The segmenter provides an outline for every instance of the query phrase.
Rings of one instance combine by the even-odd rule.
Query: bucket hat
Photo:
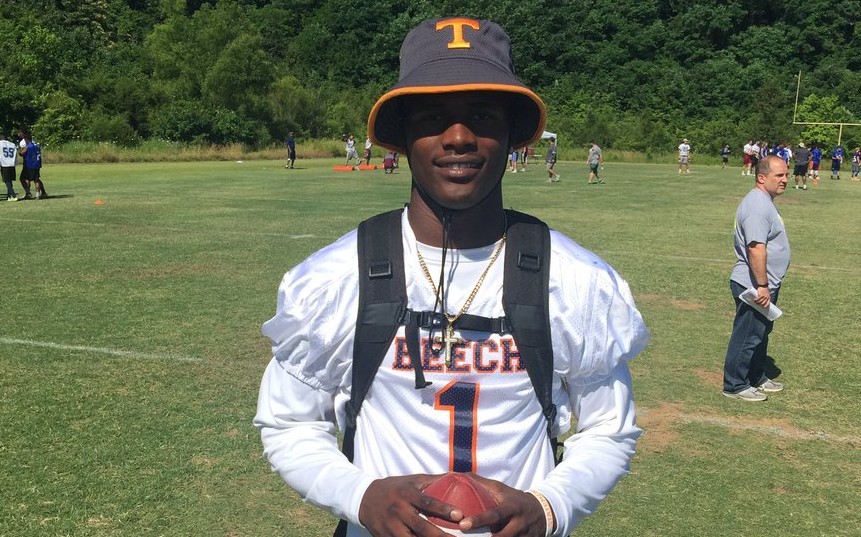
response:
[[[415,95],[441,94],[470,91],[497,91],[513,95],[511,108],[512,118],[511,145],[518,148],[531,144],[541,136],[546,122],[546,109],[542,99],[515,78],[509,37],[499,25],[490,21],[464,18],[445,18],[425,21],[409,32],[400,49],[400,72],[398,82],[375,103],[369,115],[368,126],[369,137],[375,144],[399,152],[405,153],[404,121],[401,111],[401,103],[404,97]]]

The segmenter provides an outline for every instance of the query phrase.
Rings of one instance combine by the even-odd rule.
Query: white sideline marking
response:
[[[683,256],[664,254],[645,253],[637,251],[596,251],[600,256],[615,255],[639,255],[637,256],[647,255],[651,258],[658,258],[710,263],[717,264],[734,264],[736,260],[734,256],[720,259]],[[834,267],[819,265],[804,265],[793,263],[791,267],[815,270],[817,269],[834,271],[851,272],[856,272],[860,270],[859,268]]]
[[[10,345],[23,345],[35,347],[42,347],[63,350],[98,353],[121,357],[145,359],[166,360],[185,362],[201,362],[200,358],[186,356],[174,354],[153,354],[117,349],[63,344],[59,343],[0,337],[0,343]]]
[[[699,415],[680,414],[681,421],[688,423],[699,422],[724,427],[729,429],[751,431],[800,440],[822,440],[833,443],[846,444],[857,447],[861,446],[861,437],[850,436],[846,437],[830,434],[823,431],[811,431],[801,430],[789,431],[779,426],[739,422],[739,421],[717,416]]]
[[[103,227],[130,227],[134,224],[90,222],[26,219],[25,219],[2,218],[0,221],[26,223],[52,224]],[[298,235],[272,232],[220,230],[221,231],[208,231],[211,233],[217,234],[269,236],[276,237],[284,237],[296,240],[310,238],[315,238],[315,235],[309,234],[302,234]],[[194,231],[187,228],[173,228],[153,226],[142,226],[148,229],[157,230],[175,233],[190,233]]]

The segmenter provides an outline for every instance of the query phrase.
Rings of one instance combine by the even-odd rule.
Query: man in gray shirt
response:
[[[735,252],[738,259],[731,272],[730,287],[736,306],[736,314],[725,360],[723,394],[728,397],[749,401],[765,401],[767,394],[783,390],[782,384],[768,378],[765,370],[769,334],[773,327],[773,322],[739,299],[739,294],[750,288],[755,288],[757,296],[754,303],[766,309],[771,302],[776,304],[782,280],[790,265],[790,247],[783,222],[773,202],[775,197],[785,192],[788,180],[788,167],[780,157],[770,155],[759,161],[756,167],[756,185],[742,200],[736,213],[734,244]]]
[[[588,184],[603,184],[604,182],[599,176],[598,170],[600,165],[602,168],[603,162],[603,158],[601,149],[595,142],[591,142],[589,152],[587,158],[587,163],[590,169],[590,173],[588,181]]]
[[[795,160],[794,173],[793,171],[795,185],[795,189],[799,189],[799,181],[801,181],[803,190],[807,190],[807,178],[808,168],[811,156],[810,152],[803,143],[800,143],[794,156]]]

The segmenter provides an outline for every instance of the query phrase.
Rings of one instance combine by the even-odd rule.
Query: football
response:
[[[449,473],[424,489],[422,494],[442,501],[461,509],[465,517],[481,513],[497,506],[497,502],[486,488],[468,474],[458,473]],[[434,517],[427,517],[430,521],[451,535],[461,535],[473,537],[489,537],[491,533],[488,527],[475,528],[467,532],[462,532],[457,524]]]

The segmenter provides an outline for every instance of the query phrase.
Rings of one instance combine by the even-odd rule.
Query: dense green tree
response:
[[[861,0],[696,0],[686,3],[663,0],[586,0],[552,1],[477,0],[466,5],[450,0],[14,0],[2,0],[0,6],[0,129],[31,124],[37,137],[52,144],[79,138],[129,144],[153,136],[186,141],[265,144],[282,138],[290,131],[322,138],[352,131],[361,137],[369,109],[380,92],[397,80],[399,45],[410,28],[425,18],[454,14],[495,20],[511,34],[518,75],[546,99],[551,130],[559,133],[563,145],[597,141],[608,147],[655,152],[674,151],[680,137],[689,137],[698,151],[714,151],[724,142],[735,145],[749,137],[792,140],[802,135],[802,127],[791,123],[798,71],[802,72],[801,100],[828,95],[852,117],[861,117]]]

